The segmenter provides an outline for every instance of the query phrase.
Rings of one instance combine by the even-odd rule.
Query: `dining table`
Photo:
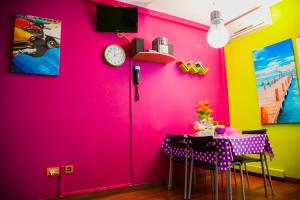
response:
[[[273,159],[274,153],[268,137],[266,134],[248,134],[226,135],[220,135],[214,134],[214,141],[217,148],[218,156],[218,166],[221,172],[226,172],[227,198],[231,200],[232,199],[231,178],[230,174],[231,172],[231,165],[233,162],[235,156],[247,154],[260,154],[264,153],[268,154],[271,160]],[[214,164],[216,158],[213,153],[205,152],[199,152],[195,151],[194,154],[194,158],[199,161]],[[181,148],[173,148],[173,156],[180,157],[185,157],[186,155],[185,149]],[[166,154],[170,154],[171,148],[168,140],[166,136],[162,145],[163,150]],[[188,151],[187,155],[190,159],[192,153]],[[197,137],[201,137],[201,135],[192,134],[192,136]],[[187,138],[188,134],[184,134],[184,137]]]

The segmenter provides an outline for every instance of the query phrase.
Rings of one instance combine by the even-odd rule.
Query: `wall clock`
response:
[[[109,65],[116,66],[120,66],[125,62],[126,56],[124,49],[121,46],[113,44],[108,46],[107,46],[104,51],[104,53],[103,55],[105,60]]]

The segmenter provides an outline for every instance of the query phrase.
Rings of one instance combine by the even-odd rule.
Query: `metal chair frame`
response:
[[[264,186],[265,196],[268,197],[267,184],[266,178],[266,174],[264,168],[264,163],[266,168],[270,186],[272,194],[273,195],[275,195],[272,183],[271,177],[269,171],[267,160],[265,153],[260,153],[260,158],[250,158],[242,156],[243,157],[236,157],[235,160],[243,165],[244,165],[245,171],[246,174],[248,187],[250,187],[250,184],[248,172],[246,164],[252,162],[260,162],[264,181]],[[242,131],[242,134],[266,134],[266,129],[262,129],[258,130],[250,130]],[[235,176],[235,171],[234,174]],[[236,177],[235,180],[236,182]]]
[[[217,200],[218,198],[218,154],[217,149],[213,141],[213,137],[212,136],[206,137],[193,137],[189,136],[188,138],[189,146],[191,153],[191,160],[190,171],[189,184],[188,199],[192,198],[191,197],[191,193],[192,183],[193,177],[194,167],[201,167],[201,168],[213,170],[213,174],[212,181],[213,185],[214,199]],[[210,152],[214,153],[215,158],[215,162],[214,164],[198,163],[194,158],[194,151]]]
[[[167,140],[168,138],[171,149],[170,151],[169,166],[169,171],[168,186],[168,190],[171,190],[172,186],[173,178],[173,165],[174,159],[173,152],[174,148],[184,148],[185,150],[185,172],[184,191],[184,199],[187,199],[187,184],[188,162],[188,147],[185,141],[185,139],[183,135],[169,135],[168,133],[167,138]]]

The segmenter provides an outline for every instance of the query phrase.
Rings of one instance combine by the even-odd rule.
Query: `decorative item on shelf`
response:
[[[169,54],[169,50],[168,41],[167,37],[157,37],[156,39],[152,41],[152,49],[156,50],[158,52],[162,53]]]
[[[198,69],[191,61],[187,63],[188,68],[189,66],[189,71],[193,74],[194,74],[198,73]]]
[[[198,61],[194,63],[191,61],[187,63],[186,63],[182,60],[181,60],[176,63],[184,74],[188,73],[186,72],[192,72],[190,73],[195,74],[197,73],[202,76],[206,74],[208,72],[209,68],[205,67],[200,61]]]
[[[200,62],[202,61],[197,61],[195,64],[195,65],[198,69],[198,73],[201,75],[205,75],[208,71],[210,69],[206,67]]]
[[[145,51],[144,46],[144,39],[140,38],[134,38],[131,42],[131,55],[132,57],[136,55],[136,54],[140,52],[144,52]]]
[[[168,54],[173,55],[174,55],[173,52],[173,45],[172,44],[168,44]]]
[[[189,68],[185,62],[181,60],[182,61],[179,61],[176,63],[184,74],[188,72],[189,72]]]

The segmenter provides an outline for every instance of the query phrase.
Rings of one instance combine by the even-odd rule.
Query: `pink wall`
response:
[[[161,178],[166,169],[161,167],[161,163],[164,157],[159,147],[166,133],[189,133],[193,132],[193,122],[197,120],[195,113],[196,101],[211,99],[211,104],[216,111],[213,116],[222,123],[226,122],[224,91],[222,66],[220,59],[220,52],[209,47],[206,41],[206,32],[201,29],[159,19],[146,15],[141,15],[138,22],[149,29],[140,29],[138,36],[146,38],[149,43],[158,36],[162,35],[167,37],[170,43],[174,45],[174,52],[176,57],[187,61],[191,60],[195,61],[200,60],[211,69],[207,75],[202,77],[190,74],[184,75],[177,66],[175,62],[165,65],[141,62],[133,62],[141,66],[140,101],[138,102],[132,101],[133,153],[133,170],[134,183],[140,183],[156,181]],[[132,90],[132,98],[134,95],[134,90]]]
[[[209,73],[203,77],[182,74],[174,62],[167,65],[132,61],[132,64],[141,65],[140,102],[133,101],[133,85],[131,81],[131,70],[129,58],[120,68],[112,68],[105,64],[101,56],[104,47],[112,43],[116,43],[128,49],[127,41],[111,33],[94,32],[95,16],[95,5],[87,1],[77,0],[60,1],[56,0],[30,0],[24,1],[12,0],[0,3],[0,33],[1,37],[0,48],[0,131],[1,137],[0,144],[1,160],[0,171],[1,183],[0,188],[3,199],[36,199],[56,196],[58,179],[44,176],[45,167],[75,164],[75,174],[63,176],[62,193],[69,194],[84,191],[99,190],[131,184],[132,178],[134,184],[139,184],[162,180],[166,169],[166,160],[159,147],[166,133],[183,132],[192,132],[192,124],[196,119],[194,112],[195,102],[199,100],[210,99],[215,110],[214,117],[223,123],[227,121],[227,92],[225,82],[225,69],[222,63],[222,52],[208,47],[203,26],[195,27],[193,23],[168,16],[168,20],[161,19],[158,14],[148,14],[142,9],[139,19],[139,34],[128,34],[130,38],[137,36],[145,38],[148,48],[155,37],[165,35],[174,46],[174,52],[177,59],[194,60],[202,60],[210,69]],[[13,20],[16,13],[26,14],[62,20],[60,75],[55,77],[11,73],[9,67],[13,33]],[[133,162],[131,175],[131,162],[130,145],[132,133],[132,156]],[[132,121],[129,119],[132,111]]]

